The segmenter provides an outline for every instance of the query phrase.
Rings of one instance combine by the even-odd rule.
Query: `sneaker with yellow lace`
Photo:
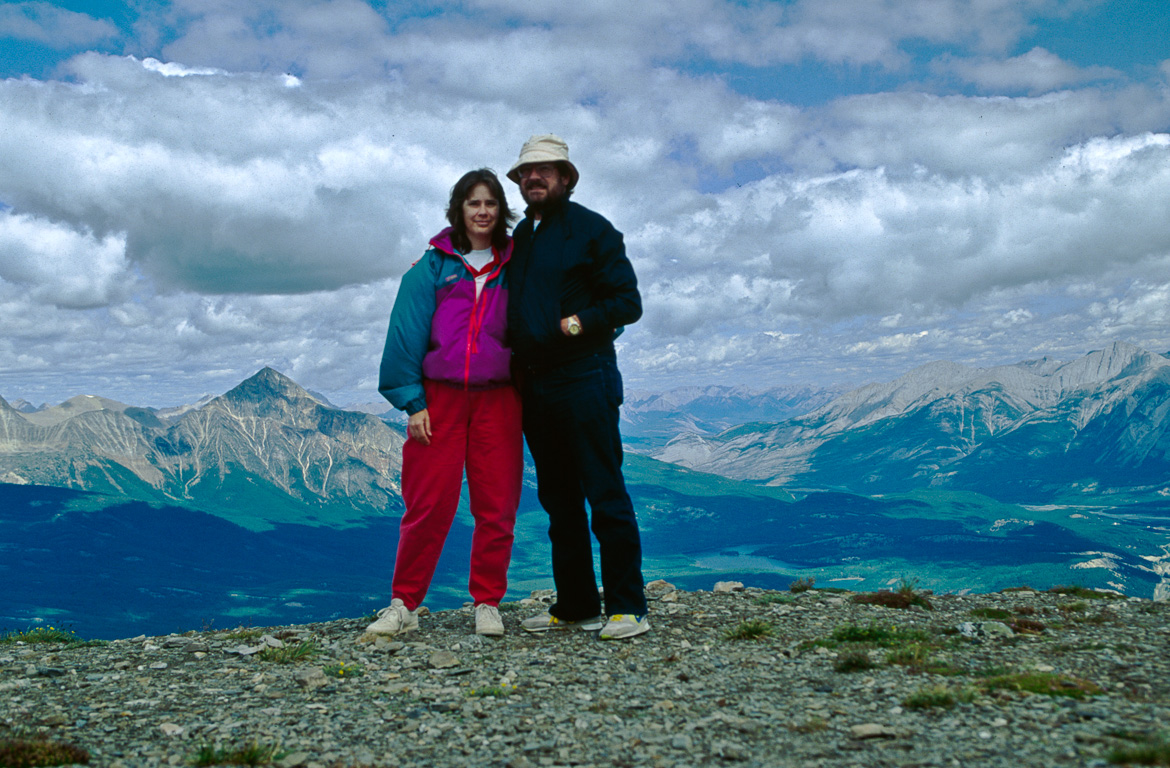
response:
[[[627,639],[642,634],[650,630],[648,619],[647,615],[617,614],[609,617],[608,621],[602,629],[599,635],[600,640]]]
[[[525,619],[521,623],[522,628],[529,632],[542,632],[556,630],[578,629],[585,630],[596,630],[602,627],[604,617],[600,616],[574,621],[563,620],[547,612]]]

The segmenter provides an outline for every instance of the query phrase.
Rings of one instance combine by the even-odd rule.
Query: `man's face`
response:
[[[522,197],[529,206],[536,209],[542,209],[564,197],[569,177],[562,175],[556,163],[536,163],[521,166],[518,170]]]

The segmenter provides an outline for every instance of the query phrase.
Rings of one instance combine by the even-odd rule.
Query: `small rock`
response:
[[[670,593],[676,590],[674,585],[662,579],[658,579],[645,584],[645,591],[653,595]]]
[[[433,653],[429,659],[429,663],[432,668],[439,669],[451,668],[459,665],[459,660],[452,652],[445,650],[440,650]]]
[[[280,759],[276,764],[280,768],[297,768],[306,764],[311,756],[308,752],[294,752]]]
[[[959,632],[965,637],[975,639],[993,637],[1005,637],[1014,636],[1015,633],[1005,624],[1001,622],[990,621],[988,622],[963,622],[956,627]]]
[[[35,676],[42,677],[60,677],[67,674],[66,670],[54,667],[35,667]]]
[[[715,593],[729,593],[744,590],[744,585],[742,582],[734,581],[720,581],[715,584],[712,591]]]
[[[302,688],[309,690],[315,690],[325,686],[329,683],[328,679],[320,668],[314,667],[315,668],[301,669],[294,673],[293,677],[295,682]]]
[[[400,652],[405,646],[404,642],[397,641],[392,641],[381,635],[375,637],[373,645],[375,650],[391,655]]]
[[[879,738],[892,738],[896,736],[896,732],[878,723],[865,723],[852,726],[850,728],[852,738],[861,740]]]

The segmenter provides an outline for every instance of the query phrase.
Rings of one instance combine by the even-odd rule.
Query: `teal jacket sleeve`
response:
[[[428,350],[432,319],[437,305],[434,284],[437,255],[432,248],[403,276],[392,310],[379,371],[379,391],[394,407],[411,415],[427,407],[422,381],[422,363]]]

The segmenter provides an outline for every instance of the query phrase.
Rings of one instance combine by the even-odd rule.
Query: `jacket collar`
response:
[[[447,255],[452,256],[461,256],[455,247],[452,241],[453,227],[446,227],[429,241],[430,246]],[[510,258],[513,246],[511,237],[509,238],[507,246],[502,252],[493,246],[492,249],[493,255],[502,263],[506,263]]]

